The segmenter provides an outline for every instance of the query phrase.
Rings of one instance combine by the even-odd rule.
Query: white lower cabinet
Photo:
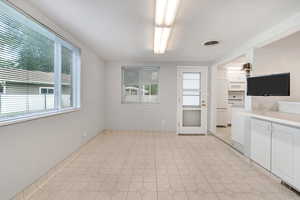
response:
[[[266,169],[269,170],[271,169],[271,123],[269,122],[253,118],[252,120],[251,118],[251,159]]]
[[[289,127],[276,124],[272,124],[272,164],[271,171],[283,180],[290,183],[294,183],[295,175],[295,143],[294,145],[295,138],[295,134],[299,134],[299,129]]]
[[[268,121],[260,120],[252,117],[251,122],[251,159],[266,169],[270,171],[284,181],[299,191],[300,191],[300,128],[296,128],[285,125],[282,125]]]

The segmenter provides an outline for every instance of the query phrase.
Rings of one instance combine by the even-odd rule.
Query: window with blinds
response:
[[[19,117],[24,117],[42,113],[62,111],[67,108],[72,108],[79,107],[79,100],[77,99],[79,90],[78,82],[79,76],[79,56],[79,50],[50,31],[46,28],[9,5],[5,1],[0,0],[0,121],[12,119]]]
[[[159,103],[159,67],[122,67],[122,103]]]

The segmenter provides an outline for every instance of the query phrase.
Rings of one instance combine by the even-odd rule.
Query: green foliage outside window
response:
[[[4,13],[0,13],[0,67],[4,67],[21,69],[33,71],[54,72],[54,41],[50,40],[45,36],[40,33],[17,21],[8,16]],[[62,63],[62,73],[70,74],[70,68],[72,60],[72,53],[70,56],[70,51],[62,47],[62,58],[65,59]]]

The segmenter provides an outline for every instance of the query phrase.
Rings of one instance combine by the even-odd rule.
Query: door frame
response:
[[[208,77],[208,66],[178,66],[177,69],[177,122],[176,126],[177,128],[177,134],[202,134],[207,135],[208,131],[207,127],[208,127]],[[204,85],[206,92],[206,94],[204,91],[204,98],[206,102],[206,108],[204,111],[204,118],[200,119],[203,120],[201,124],[202,125],[201,129],[203,130],[198,133],[197,132],[192,130],[191,132],[187,131],[188,132],[183,132],[181,131],[182,123],[182,88],[181,84],[182,86],[181,80],[182,82],[181,76],[180,78],[182,72],[197,72],[204,73],[205,75],[205,82],[206,88]],[[195,130],[198,129],[197,127]]]

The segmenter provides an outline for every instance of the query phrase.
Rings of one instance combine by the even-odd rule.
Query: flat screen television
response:
[[[247,78],[247,95],[250,96],[290,96],[290,73],[281,73],[283,74],[278,74],[263,76],[251,77]]]

